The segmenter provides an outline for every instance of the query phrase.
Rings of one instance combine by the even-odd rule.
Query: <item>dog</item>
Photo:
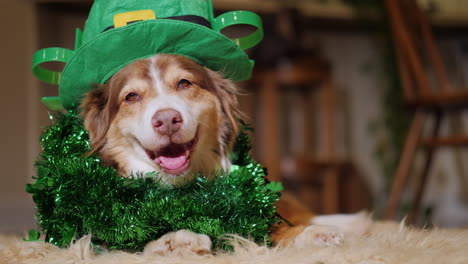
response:
[[[90,137],[91,153],[98,153],[104,165],[115,167],[122,176],[137,172],[148,173],[157,171],[162,183],[175,186],[192,179],[194,174],[201,173],[208,175],[217,170],[228,171],[231,165],[229,155],[238,131],[237,119],[241,114],[237,101],[238,89],[232,81],[186,57],[175,55],[158,54],[150,58],[138,60],[121,69],[105,84],[87,93],[81,105],[81,113]],[[272,238],[275,244],[300,246],[312,243],[327,245],[339,245],[343,240],[344,232],[336,226],[352,226],[356,229],[365,229],[367,217],[361,214],[356,215],[319,217],[315,216],[287,193],[277,205],[280,214],[295,226],[283,224],[273,230]],[[184,230],[180,230],[165,235],[145,247],[144,253],[164,255],[175,252],[194,252],[198,254],[210,253],[211,242],[208,236]]]

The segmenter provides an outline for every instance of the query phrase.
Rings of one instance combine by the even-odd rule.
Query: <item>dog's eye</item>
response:
[[[125,101],[130,102],[132,102],[139,101],[141,98],[138,94],[134,92],[131,92],[127,94],[125,98]]]
[[[184,89],[189,88],[192,84],[189,80],[185,79],[181,79],[178,83],[177,85],[177,89]]]

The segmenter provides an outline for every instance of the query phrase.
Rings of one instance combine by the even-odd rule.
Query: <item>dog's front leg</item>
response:
[[[146,254],[169,255],[170,254],[181,255],[196,254],[200,255],[209,254],[211,250],[212,243],[210,239],[207,235],[199,234],[190,231],[184,230],[179,230],[179,231],[168,233],[156,240],[148,243],[145,247],[143,253]]]

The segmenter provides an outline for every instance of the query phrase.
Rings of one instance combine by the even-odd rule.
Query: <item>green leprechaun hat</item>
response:
[[[246,11],[235,11],[226,13],[214,18],[211,0],[95,0],[83,31],[77,30],[74,50],[62,48],[48,48],[37,51],[33,56],[32,70],[37,78],[48,83],[59,85],[59,97],[48,97],[41,99],[49,108],[55,110],[77,108],[83,95],[96,84],[103,84],[114,74],[123,67],[136,60],[150,57],[155,54],[175,54],[187,57],[215,71],[222,72],[225,77],[237,81],[250,79],[253,63],[243,51],[258,44],[264,36],[260,17],[254,13]],[[221,30],[227,27],[241,24],[254,26],[257,30],[244,38],[230,39],[222,34]],[[51,71],[40,65],[47,62],[62,62],[66,64],[62,72]]]

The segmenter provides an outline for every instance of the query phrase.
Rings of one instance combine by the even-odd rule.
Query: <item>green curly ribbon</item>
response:
[[[202,175],[178,188],[172,188],[160,185],[154,177],[142,177],[141,173],[126,178],[120,177],[113,168],[103,167],[96,155],[84,156],[90,149],[87,132],[80,117],[74,111],[66,114],[58,114],[53,125],[45,129],[41,138],[42,152],[36,163],[37,175],[34,183],[27,185],[26,190],[31,194],[36,205],[38,223],[46,237],[46,241],[62,247],[68,246],[73,239],[92,233],[93,244],[104,244],[111,249],[139,251],[149,242],[169,232],[184,229],[208,235],[212,239],[214,248],[229,249],[229,245],[219,237],[225,234],[236,234],[250,238],[259,243],[269,243],[270,228],[281,220],[276,214],[275,202],[279,199],[281,186],[274,183],[267,183],[265,179],[265,169],[250,158],[248,152],[251,146],[249,138],[245,132],[241,132],[238,136],[232,156],[235,165],[229,174],[216,173],[213,181]]]

